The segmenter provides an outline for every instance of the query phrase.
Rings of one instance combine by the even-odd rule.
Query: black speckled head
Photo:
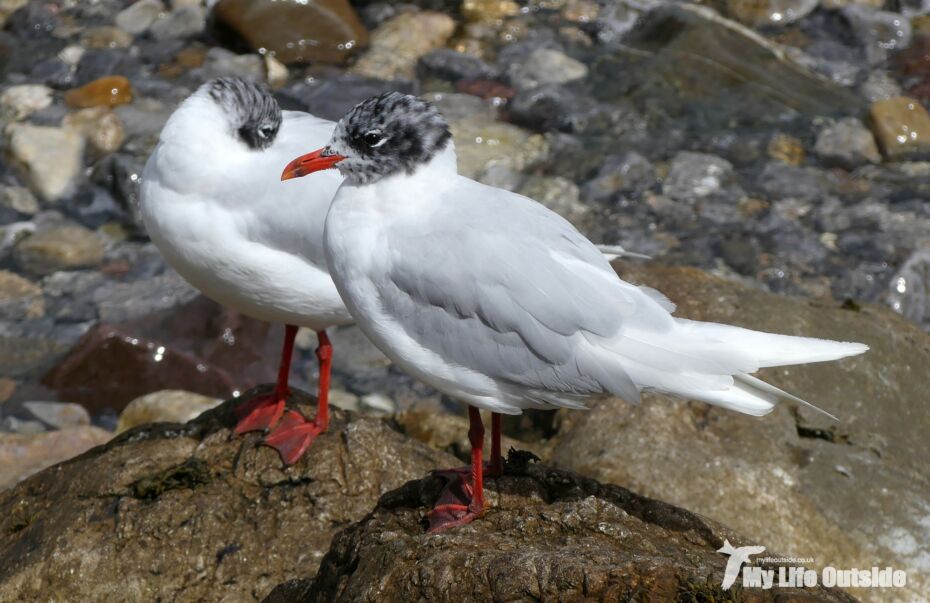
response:
[[[349,181],[356,184],[368,184],[397,173],[413,173],[417,167],[429,161],[448,145],[451,137],[449,127],[440,113],[432,104],[415,96],[396,92],[391,92],[362,101],[339,121],[325,153],[345,156],[336,166]]]
[[[215,101],[228,117],[233,134],[252,150],[264,150],[273,143],[281,125],[282,113],[277,101],[266,87],[241,78],[223,77],[212,80],[204,85],[209,96]]]

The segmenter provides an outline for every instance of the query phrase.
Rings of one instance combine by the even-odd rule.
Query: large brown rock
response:
[[[347,0],[232,0],[220,0],[213,9],[218,22],[246,41],[255,51],[269,51],[275,58],[284,63],[323,61],[333,63],[344,63],[355,51],[366,46],[368,42],[368,33]]]
[[[455,459],[401,435],[381,419],[355,418],[335,409],[329,432],[318,438],[302,461],[286,469],[273,449],[258,445],[259,434],[230,438],[233,402],[227,402],[185,425],[164,423],[138,427],[75,459],[41,472],[0,495],[0,600],[139,601],[173,600],[224,601],[261,600],[278,584],[295,576],[313,576],[334,532],[366,515],[382,494],[437,467],[455,464]],[[307,415],[315,412],[310,397],[297,392],[290,401]]]
[[[776,601],[776,597],[802,597],[806,601],[850,601],[848,594],[817,588],[801,593],[794,589],[722,591],[721,586],[726,556],[717,552],[725,540],[742,545],[744,541],[723,527],[685,510],[640,496],[618,486],[604,485],[577,475],[523,462],[524,455],[518,453],[508,460],[506,476],[487,482],[487,515],[471,524],[434,535],[424,534],[424,517],[438,494],[440,480],[430,477],[410,483],[382,497],[376,509],[363,520],[336,535],[313,583],[290,582],[275,590],[267,602],[471,601],[607,601],[654,600],[705,601],[728,600]]]
[[[765,331],[865,342],[872,349],[864,355],[836,362],[763,370],[763,378],[838,415],[839,422],[785,403],[761,419],[702,404],[648,394],[638,407],[614,400],[597,405],[589,413],[567,412],[551,458],[554,464],[691,509],[730,526],[751,539],[788,555],[813,558],[815,566],[855,567],[890,566],[908,570],[908,591],[878,589],[857,593],[870,600],[902,600],[930,593],[930,524],[927,520],[930,477],[930,412],[930,336],[886,308],[813,301],[770,294],[688,268],[616,264],[623,278],[660,289],[678,306],[677,316],[735,324]]]

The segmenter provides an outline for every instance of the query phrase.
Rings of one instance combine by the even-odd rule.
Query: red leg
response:
[[[491,453],[491,458],[489,462],[487,470],[490,477],[500,477],[503,473],[503,461],[501,451],[501,417],[500,413],[492,413],[492,430]]]
[[[316,437],[327,429],[329,420],[328,403],[328,395],[332,358],[332,346],[324,330],[318,332],[319,347],[316,352],[320,365],[320,374],[318,396],[318,408],[316,417],[311,421],[307,420],[298,412],[291,410],[286,413],[279,426],[265,439],[264,443],[278,450],[285,464],[290,465],[296,462],[310,446]]]
[[[269,394],[258,397],[247,403],[236,408],[236,415],[239,420],[234,430],[236,436],[251,431],[263,431],[269,429],[277,424],[283,414],[285,403],[290,394],[288,385],[294,342],[297,332],[297,326],[287,324],[277,382],[274,390]]]
[[[483,514],[484,509],[483,496],[483,456],[484,426],[478,409],[469,406],[469,415],[470,421],[469,438],[472,449],[471,468],[471,484],[466,484],[461,474],[454,470],[449,473],[451,478],[441,493],[433,509],[428,513],[429,525],[429,533],[435,533],[444,529],[467,524]]]

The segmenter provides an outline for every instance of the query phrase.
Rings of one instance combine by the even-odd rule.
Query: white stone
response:
[[[39,126],[18,123],[8,126],[9,147],[14,160],[24,168],[26,177],[32,189],[47,201],[56,201],[69,192],[74,178],[82,167],[82,156],[84,145],[84,138],[72,129]]]
[[[9,114],[16,120],[21,120],[38,111],[49,106],[52,102],[52,90],[47,86],[36,84],[25,84],[9,87],[0,94],[0,105],[5,113]]]

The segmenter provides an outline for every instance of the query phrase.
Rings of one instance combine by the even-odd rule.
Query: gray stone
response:
[[[582,190],[584,198],[602,203],[619,193],[627,193],[637,197],[657,183],[657,174],[654,166],[649,160],[634,151],[630,151],[621,156],[612,155],[605,158],[596,176],[586,183]]]
[[[910,44],[912,33],[910,21],[899,13],[875,10],[868,7],[854,4],[843,8],[842,12],[851,25],[854,32],[859,38],[865,48],[867,58],[873,66],[888,60],[889,52],[904,49]]]
[[[857,118],[851,117],[835,121],[827,122],[817,135],[814,151],[827,164],[837,165],[850,169],[869,163],[879,163],[882,159],[871,131]]]
[[[580,201],[580,192],[578,187],[574,182],[558,176],[531,175],[520,189],[520,193],[542,204],[584,230],[591,213],[591,208]]]
[[[181,39],[191,37],[202,32],[206,24],[206,10],[200,6],[186,6],[174,10],[165,17],[154,22],[150,27],[150,32],[155,39],[160,40]]]
[[[235,76],[262,83],[266,77],[265,63],[259,54],[244,54],[240,55],[219,47],[213,47],[207,51],[204,64],[192,72],[199,79],[204,81],[218,77]]]
[[[90,424],[90,417],[86,409],[79,404],[60,402],[31,401],[22,403],[23,408],[35,419],[54,429],[62,429]]]
[[[126,8],[116,15],[115,20],[116,25],[125,31],[131,34],[136,35],[143,33],[154,23],[165,10],[164,6],[160,0],[138,0]]]
[[[869,102],[873,102],[902,96],[903,92],[901,87],[893,77],[883,69],[879,68],[871,71],[865,80],[860,86],[860,92]]]
[[[0,270],[0,320],[25,320],[41,318],[45,313],[45,306],[41,288],[30,281],[14,273],[4,270]]]
[[[164,274],[130,283],[122,283],[110,282],[95,291],[93,298],[97,306],[100,319],[104,322],[113,324],[127,322],[139,319],[156,312],[177,307],[186,303],[198,296],[199,292],[186,282],[175,271],[171,270]]]
[[[685,151],[677,154],[672,160],[668,174],[663,183],[663,194],[675,200],[692,202],[699,199],[721,192],[734,177],[733,165],[725,159],[709,154],[690,152]]]
[[[563,84],[585,78],[589,72],[586,65],[557,50],[548,48],[540,48],[530,53],[522,60],[511,65],[508,70],[508,74],[516,86],[520,88],[531,88],[545,84]]]
[[[433,78],[448,81],[492,79],[498,76],[497,70],[486,62],[477,57],[446,48],[439,48],[428,53],[421,58],[418,65],[418,75],[422,78]]]
[[[925,330],[930,331],[930,241],[924,246],[917,249],[909,256],[895,275],[891,279],[885,301],[890,307],[910,320],[922,326]]]

